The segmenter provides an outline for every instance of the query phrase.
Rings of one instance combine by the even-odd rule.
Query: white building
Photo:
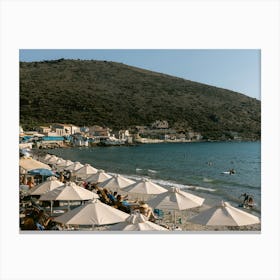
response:
[[[78,133],[80,132],[80,128],[77,126],[70,124],[54,124],[50,127],[52,127],[52,131],[56,132],[57,135],[62,136],[67,136],[73,134]]]

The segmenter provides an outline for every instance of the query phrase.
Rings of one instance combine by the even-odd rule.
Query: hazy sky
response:
[[[119,62],[130,65],[191,80],[239,92],[254,98],[261,99],[260,87],[260,83],[261,54],[260,50],[222,50],[217,49],[195,50],[184,49],[180,50],[151,50],[147,49],[135,50],[88,50],[84,49],[78,50],[58,50],[54,49],[48,50],[35,50],[19,50],[20,61],[36,61],[57,59],[61,58],[70,59],[103,60]]]

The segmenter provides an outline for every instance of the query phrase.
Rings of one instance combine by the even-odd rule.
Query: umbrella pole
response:
[[[176,210],[174,210],[174,224],[176,227]]]
[[[68,199],[68,211],[70,211],[70,201]]]
[[[52,216],[53,208],[53,201],[51,199],[51,214]]]

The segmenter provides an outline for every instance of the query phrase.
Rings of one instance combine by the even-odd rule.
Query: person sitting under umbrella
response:
[[[122,196],[121,195],[117,195],[116,200],[114,204],[114,207],[124,212],[129,213],[130,213],[130,208],[127,202],[123,200]]]
[[[30,177],[27,182],[27,184],[29,187],[29,189],[33,188],[35,185],[34,178],[32,177]]]
[[[100,201],[106,204],[111,205],[109,197],[107,195],[108,192],[107,189],[101,189],[101,188],[97,190],[97,194],[99,195]]]
[[[140,206],[140,213],[147,217],[149,221],[150,221],[154,222],[156,219],[156,217],[153,212],[152,208],[147,205],[146,203],[142,203]]]
[[[113,192],[108,191],[110,192],[107,192],[107,195],[110,200],[112,206],[113,204],[114,206],[114,204],[116,200],[116,196],[117,192],[111,193]]]

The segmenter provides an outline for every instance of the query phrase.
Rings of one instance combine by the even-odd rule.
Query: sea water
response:
[[[84,148],[69,148],[49,150],[49,152],[63,158],[90,164],[95,168],[102,169],[109,173],[116,173],[121,174],[135,180],[141,179],[143,177],[152,179],[157,184],[167,187],[175,186],[183,189],[190,190],[194,193],[202,197],[209,195],[216,197],[219,200],[229,201],[236,207],[242,200],[239,195],[246,192],[253,196],[256,204],[255,210],[260,213],[261,205],[261,142],[192,142],[190,143],[172,143],[146,144],[131,146],[96,147]],[[232,175],[222,173],[230,170],[233,169],[237,172]]]

